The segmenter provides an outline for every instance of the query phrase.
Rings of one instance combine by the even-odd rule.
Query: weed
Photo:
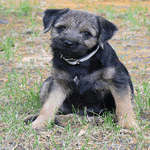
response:
[[[25,15],[31,15],[31,12],[33,7],[32,7],[30,2],[27,0],[20,2],[20,8]]]
[[[144,82],[143,80],[143,86],[142,87],[138,87],[136,88],[137,94],[135,95],[135,99],[137,106],[137,110],[138,108],[140,114],[141,111],[148,110],[150,109],[150,87],[149,82]]]
[[[106,13],[107,11],[106,16],[111,20],[113,20],[115,16],[116,13],[115,8],[113,5],[108,5],[106,8]]]
[[[0,11],[2,11],[3,7],[4,6],[0,5]]]
[[[143,24],[147,25],[146,24],[145,14],[146,14],[148,10],[147,7],[144,8],[139,5],[138,4],[135,8],[135,6],[131,6],[129,10],[124,13],[126,14],[124,14],[126,17],[125,21],[129,21],[129,22],[131,29],[132,30],[136,30],[140,28],[142,24]],[[144,23],[142,21],[144,18]]]
[[[89,137],[87,137],[85,143],[82,147],[81,149],[84,150],[86,147],[89,141]]]
[[[11,37],[13,36],[6,37],[6,36],[2,38],[4,39],[0,42],[1,48],[1,50],[4,51],[4,55],[0,57],[2,57],[5,56],[7,60],[7,61],[11,58],[13,58],[15,50],[14,51],[15,38]]]

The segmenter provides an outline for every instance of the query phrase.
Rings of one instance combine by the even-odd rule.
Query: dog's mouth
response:
[[[54,55],[59,57],[65,60],[66,61],[71,61],[82,60],[80,59],[84,60],[89,59],[91,56],[91,52],[93,55],[93,51],[94,53],[96,49],[96,52],[98,48],[98,44],[89,49],[84,45],[80,43],[76,43],[75,46],[67,46],[69,47],[64,46],[64,42],[60,41],[62,40],[58,38],[54,38],[56,39],[53,39],[51,46],[52,49],[54,53]],[[85,59],[82,59],[83,58]]]
[[[68,60],[75,60],[85,56],[86,54],[87,53],[73,51],[66,50],[65,48],[64,52],[62,48],[59,52],[59,49],[57,53],[58,54],[60,58],[64,58]]]
[[[64,51],[66,52],[63,51],[59,52],[60,58],[64,58],[70,60],[75,60],[90,54],[91,53],[97,49],[98,45],[95,45],[93,48],[84,50],[87,51],[83,53],[83,49],[81,52],[76,52],[72,51],[74,52],[70,51]]]
[[[89,59],[94,56],[97,51],[98,51],[100,47],[101,46],[97,45],[96,49],[83,57],[77,59],[71,58],[68,57],[63,55],[62,53],[60,56],[60,58],[64,59],[65,61],[72,65],[76,65],[88,60]]]
[[[72,48],[64,48],[61,44],[55,45],[51,44],[52,49],[55,55],[56,55],[60,57],[61,56],[62,58],[62,56],[67,59],[77,59],[86,55],[86,52],[87,50],[85,46],[79,45],[78,47]]]
[[[65,55],[61,53],[60,54],[60,58],[63,58],[69,60],[76,60],[78,58],[73,58]]]

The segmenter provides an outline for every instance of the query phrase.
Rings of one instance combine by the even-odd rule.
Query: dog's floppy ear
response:
[[[48,10],[44,11],[44,15],[43,20],[44,29],[43,33],[46,33],[51,29],[52,25],[57,18],[63,14],[69,11],[69,9],[46,9]]]
[[[99,16],[97,16],[98,20],[99,28],[100,30],[99,35],[100,33],[99,38],[101,46],[102,45],[110,39],[111,39],[114,34],[115,34],[118,29],[113,23]]]

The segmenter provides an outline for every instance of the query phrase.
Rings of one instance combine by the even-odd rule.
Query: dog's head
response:
[[[66,9],[49,9],[44,12],[43,25],[44,23],[44,33],[48,32],[51,28],[51,34],[52,42],[51,46],[54,51],[57,51],[58,54],[62,54],[67,56],[68,57],[73,58],[77,58],[81,57],[85,55],[97,47],[97,45],[101,45],[101,46],[112,37],[117,29],[117,27],[112,23],[101,17],[87,12],[74,10]]]

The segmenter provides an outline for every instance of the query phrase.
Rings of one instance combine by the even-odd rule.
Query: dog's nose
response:
[[[63,44],[65,47],[70,48],[74,47],[75,43],[74,45],[74,42],[67,40],[65,40]]]

